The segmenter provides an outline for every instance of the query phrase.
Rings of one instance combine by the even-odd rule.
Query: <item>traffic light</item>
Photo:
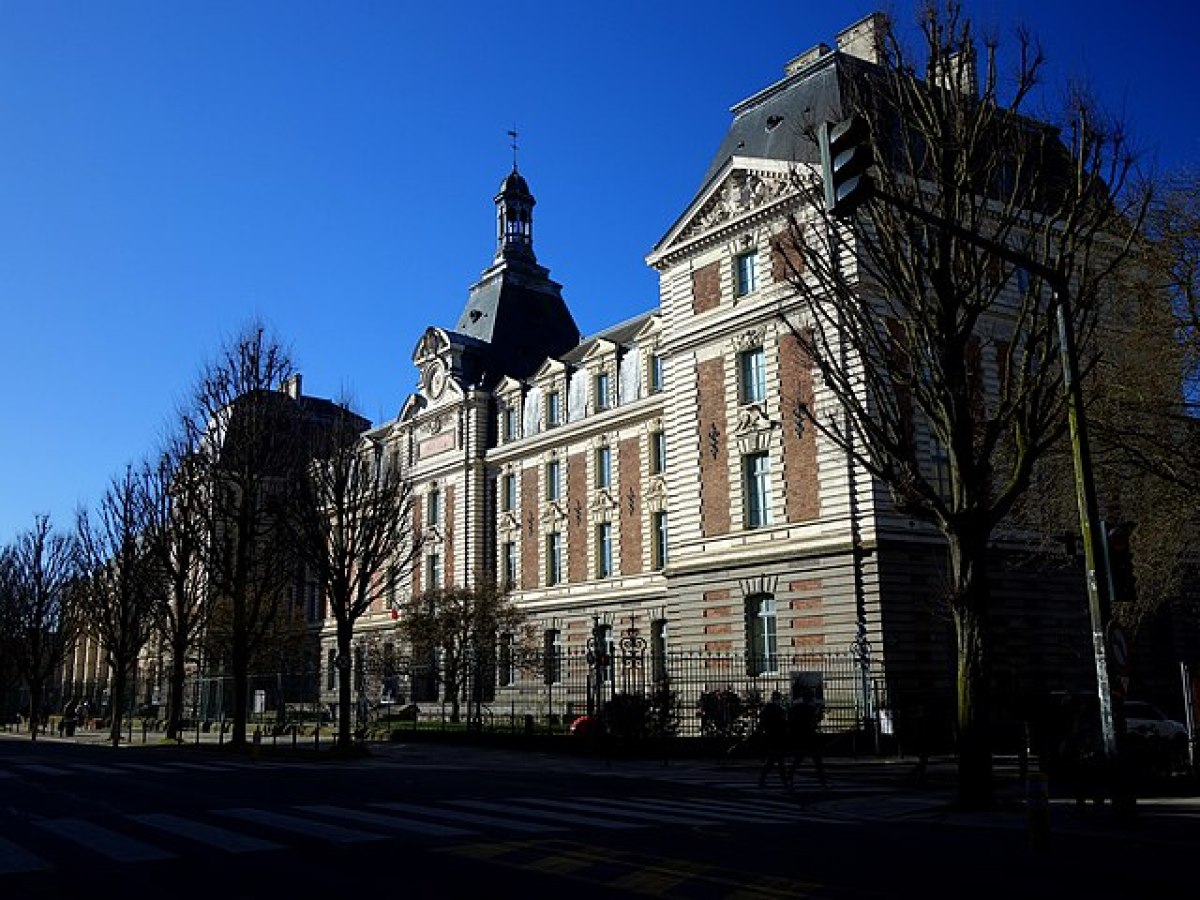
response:
[[[1128,604],[1136,601],[1136,588],[1130,539],[1135,524],[1128,522],[1105,524],[1105,543],[1111,581],[1112,595],[1112,602]]]
[[[854,115],[838,124],[822,123],[818,133],[821,156],[826,208],[830,215],[839,218],[849,217],[871,195],[874,186],[866,170],[874,163],[869,128],[862,116]]]

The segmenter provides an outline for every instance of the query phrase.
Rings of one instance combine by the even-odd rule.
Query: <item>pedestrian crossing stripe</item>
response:
[[[247,853],[283,849],[283,845],[277,843],[171,814],[143,814],[130,816],[129,818],[144,825],[233,853]]]
[[[515,812],[521,816],[571,824],[578,824],[616,830],[642,827],[635,823],[594,816],[585,816],[564,812],[523,808],[515,808],[508,804],[501,804],[483,801],[458,800],[450,801],[453,805],[502,813]]]
[[[0,875],[23,873],[46,870],[51,867],[48,863],[19,845],[0,836]]]
[[[596,812],[604,812],[635,820],[668,824],[707,825],[713,822],[683,816],[677,813],[669,814],[620,807],[616,801],[600,800],[585,802],[576,802],[537,798],[521,798],[519,802],[540,805]]]
[[[548,834],[573,828],[632,829],[681,824],[700,825],[734,821],[764,823],[819,819],[782,802],[714,801],[703,799],[574,797],[562,798],[517,797],[500,801],[461,798],[436,805],[395,802],[375,802],[368,808],[315,804],[291,806],[279,811],[248,807],[209,809],[191,817],[162,812],[117,816],[100,824],[76,817],[35,820],[36,829],[116,862],[138,862],[178,857],[180,843],[161,847],[148,842],[155,835],[235,854],[275,851],[288,848],[282,833],[339,845],[390,839],[398,834],[417,834],[432,838],[466,838],[489,832]],[[0,875],[54,868],[30,849],[0,836]],[[136,836],[122,833],[122,823],[137,827]],[[204,817],[217,817],[237,824],[213,824]]]
[[[143,862],[173,858],[175,854],[85,820],[73,818],[36,821],[35,825],[64,839],[119,862]]]
[[[414,820],[403,819],[399,817],[340,807],[325,805],[307,805],[294,807],[300,811],[335,818],[340,818],[366,825],[385,828],[389,830],[412,832],[435,836],[444,836],[448,837],[470,835],[476,832],[458,827]]]
[[[216,809],[217,814],[235,818],[271,828],[318,838],[340,844],[358,843],[386,839],[385,835],[361,831],[310,819],[252,808]]]
[[[435,807],[423,807],[411,804],[392,802],[379,802],[371,805],[375,807],[420,815],[427,815],[491,827],[534,833],[555,831],[555,827],[536,823],[517,821],[486,815],[454,810],[442,810]]]

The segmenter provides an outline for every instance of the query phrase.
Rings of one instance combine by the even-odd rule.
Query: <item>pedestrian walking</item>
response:
[[[785,787],[789,786],[785,757],[787,750],[787,712],[782,703],[782,696],[779,691],[774,691],[768,703],[761,710],[755,731],[757,737],[763,745],[764,761],[759,775],[758,784],[764,788],[769,771],[777,767],[781,781]]]
[[[801,687],[798,692],[788,712],[789,735],[793,757],[786,777],[789,784],[793,783],[796,770],[805,757],[810,757],[822,788],[828,787],[821,751],[821,740],[819,726],[824,710],[810,687]]]

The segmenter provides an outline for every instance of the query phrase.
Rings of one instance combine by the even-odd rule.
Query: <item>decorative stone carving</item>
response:
[[[735,352],[742,352],[758,348],[762,346],[764,342],[766,331],[765,326],[759,326],[754,328],[750,328],[733,336],[732,341]]]
[[[721,187],[697,214],[679,239],[688,240],[732,220],[755,211],[785,194],[789,187],[789,178],[781,173],[739,171],[732,172]]]

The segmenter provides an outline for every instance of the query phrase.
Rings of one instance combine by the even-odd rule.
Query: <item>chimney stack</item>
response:
[[[301,398],[302,394],[302,375],[298,372],[285,379],[281,385],[281,390],[292,399],[297,400]]]
[[[888,27],[888,18],[883,12],[874,12],[836,35],[837,51],[878,64],[882,63],[884,58],[883,39]]]

